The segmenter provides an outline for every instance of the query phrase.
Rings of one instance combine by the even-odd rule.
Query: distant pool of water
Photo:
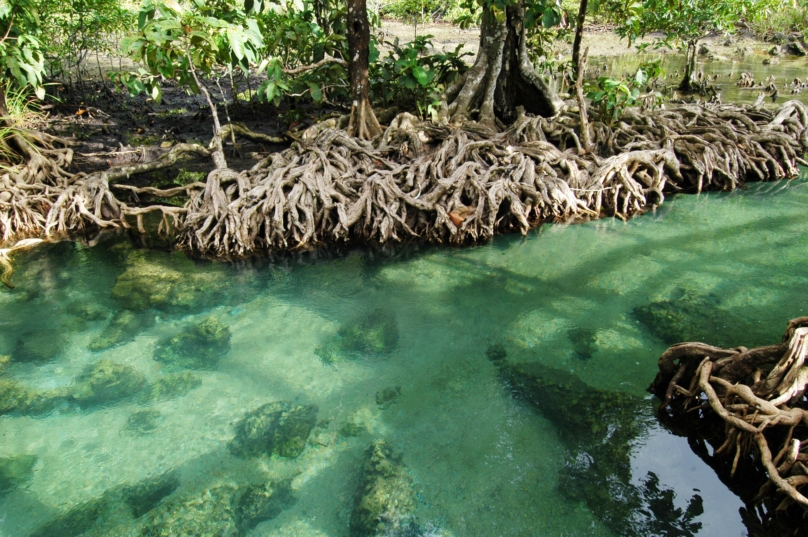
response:
[[[194,262],[178,254],[137,250],[115,237],[90,248],[72,242],[52,245],[19,255],[14,289],[0,291],[0,355],[11,356],[0,371],[0,463],[8,468],[0,483],[0,535],[194,535],[194,528],[224,527],[220,535],[337,537],[361,534],[354,519],[369,445],[382,440],[393,452],[397,490],[380,488],[379,503],[401,497],[402,527],[387,526],[387,535],[518,536],[658,535],[660,524],[672,524],[678,535],[746,535],[738,511],[741,504],[679,438],[657,426],[646,388],[655,375],[657,359],[675,336],[712,334],[714,344],[752,346],[777,342],[788,320],[808,310],[808,185],[802,180],[754,185],[745,191],[675,197],[656,211],[625,223],[609,219],[578,225],[548,225],[526,236],[500,236],[488,244],[467,248],[408,247],[388,253],[358,250],[328,259],[243,262],[232,266]],[[555,411],[558,400],[543,404],[513,395],[520,378],[503,374],[503,364],[534,364],[585,383],[587,389],[572,395],[622,403],[627,421],[602,421],[607,434],[599,437],[600,402],[585,408],[596,420],[582,425]],[[286,502],[247,519],[243,488],[269,482],[288,486]],[[274,401],[291,425],[260,446],[245,435]],[[605,453],[626,458],[622,466],[602,457],[603,450],[589,436],[614,444]]]

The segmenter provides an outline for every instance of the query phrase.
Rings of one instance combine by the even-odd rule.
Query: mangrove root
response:
[[[341,241],[384,242],[410,240],[462,243],[487,239],[498,233],[516,231],[523,233],[545,221],[577,221],[611,215],[626,219],[658,205],[670,191],[732,190],[748,181],[796,177],[799,158],[808,148],[808,113],[802,103],[790,100],[777,111],[717,104],[680,106],[643,113],[631,108],[614,124],[591,122],[587,130],[593,149],[585,151],[578,112],[568,111],[553,118],[530,117],[521,110],[513,126],[499,133],[491,125],[469,122],[459,125],[422,123],[407,113],[394,118],[386,132],[371,142],[354,138],[324,121],[303,134],[290,148],[269,156],[243,172],[217,166],[204,182],[173,189],[138,188],[117,183],[132,175],[170,166],[187,153],[212,157],[211,151],[200,146],[180,144],[156,161],[87,175],[65,173],[72,152],[51,136],[29,136],[39,151],[27,150],[25,160],[0,177],[0,236],[4,242],[26,237],[43,238],[95,228],[131,226],[130,217],[142,232],[144,214],[162,212],[161,231],[176,228],[179,246],[199,255],[222,258],[244,257],[261,250],[292,250]],[[139,201],[138,192],[155,197],[188,196],[184,208]],[[241,125],[225,126],[222,131],[255,140],[271,142]],[[112,190],[132,192],[134,207],[120,200]]]
[[[744,499],[749,503],[762,506],[769,512],[796,511],[795,516],[799,519],[808,512],[808,455],[804,452],[808,437],[808,404],[805,393],[808,382],[808,317],[800,317],[789,322],[783,343],[749,350],[745,348],[722,349],[701,343],[683,343],[670,347],[659,360],[659,371],[649,390],[661,398],[660,417],[672,423],[680,423],[687,434],[701,435],[714,445],[713,458],[719,458],[725,477],[730,480],[738,473],[746,474],[745,483],[756,480],[762,484],[755,495]]]

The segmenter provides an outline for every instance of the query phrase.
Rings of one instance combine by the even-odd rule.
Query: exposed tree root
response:
[[[497,233],[518,230],[524,233],[541,222],[578,220],[613,215],[625,219],[662,202],[666,191],[736,188],[749,180],[771,180],[796,176],[798,155],[805,151],[805,107],[792,100],[776,114],[730,106],[687,106],[642,113],[633,110],[612,126],[594,122],[590,133],[595,152],[584,152],[579,136],[580,120],[574,110],[552,119],[520,115],[512,127],[500,134],[473,122],[456,129],[419,124],[410,115],[397,116],[377,146],[347,136],[344,131],[318,127],[287,150],[267,158],[248,171],[226,181],[209,181],[205,190],[191,197],[181,235],[182,246],[196,253],[214,257],[240,257],[262,249],[297,249],[335,241],[359,240],[379,243],[411,237],[434,242],[465,242],[489,238]]]
[[[659,360],[659,373],[649,389],[661,399],[660,416],[682,428],[683,433],[704,437],[715,448],[712,457],[722,460],[715,466],[726,474],[722,478],[731,480],[737,472],[744,475],[739,486],[761,486],[755,496],[744,498],[749,504],[761,505],[760,511],[772,517],[775,512],[784,511],[799,520],[808,513],[808,454],[802,452],[808,440],[808,401],[805,396],[808,379],[808,317],[800,317],[789,322],[782,344],[748,350],[744,348],[721,349],[700,343],[682,343],[669,348]]]
[[[585,152],[581,139],[580,115],[572,109],[554,118],[531,117],[520,111],[514,125],[498,134],[489,126],[468,121],[458,128],[422,123],[408,113],[395,117],[384,134],[371,143],[347,135],[346,131],[316,124],[286,151],[270,155],[247,171],[237,172],[217,163],[206,182],[165,190],[117,184],[131,175],[168,167],[187,153],[210,157],[221,152],[181,143],[156,161],[87,175],[66,173],[72,153],[55,138],[31,135],[23,160],[0,178],[0,231],[4,242],[25,237],[47,238],[94,228],[133,226],[144,231],[144,214],[162,212],[161,230],[176,229],[180,246],[199,255],[224,258],[241,257],[263,249],[299,249],[336,241],[399,241],[411,238],[425,241],[461,243],[490,238],[493,234],[517,230],[523,233],[545,221],[575,221],[611,215],[624,219],[662,203],[666,191],[732,189],[752,180],[770,180],[797,176],[796,166],[808,146],[808,112],[799,101],[789,101],[775,114],[764,110],[721,105],[683,106],[653,111],[629,110],[616,124],[589,123],[588,132],[593,150]],[[188,202],[181,208],[153,203],[130,205],[112,194],[115,190],[160,197],[188,195]],[[220,129],[255,140],[261,137],[238,124]]]

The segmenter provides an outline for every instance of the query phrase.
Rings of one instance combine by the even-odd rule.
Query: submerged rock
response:
[[[29,400],[29,390],[21,384],[15,381],[8,379],[0,379],[0,415],[20,411],[28,407]]]
[[[117,401],[134,395],[144,390],[147,385],[144,375],[129,366],[106,359],[102,359],[86,369],[76,380],[75,385],[70,393],[70,398],[83,406],[93,406]]]
[[[273,402],[262,406],[252,411],[235,425],[236,435],[229,445],[230,451],[236,456],[244,458],[275,454],[289,458],[295,458],[301,454],[305,448],[308,438],[317,421],[317,405],[295,406],[287,402]]]
[[[230,341],[231,333],[228,327],[215,317],[209,317],[201,322],[194,324],[177,334],[159,342],[154,353],[154,359],[162,363],[182,368],[201,369],[213,369],[224,355],[230,350]]]
[[[326,363],[333,363],[341,359],[362,356],[369,356],[387,355],[394,351],[398,343],[399,336],[397,323],[394,315],[391,311],[379,308],[360,316],[352,322],[341,327],[333,338],[317,348],[314,352]]]
[[[29,454],[23,454],[7,457],[0,457],[0,498],[11,492],[33,476],[33,469],[38,459],[37,456]]]
[[[395,386],[393,387],[388,387],[378,391],[375,396],[375,400],[378,407],[383,410],[388,408],[396,402],[401,393],[401,386]]]
[[[163,418],[162,413],[156,410],[144,410],[133,413],[127,420],[124,426],[124,430],[140,435],[146,435],[155,431],[158,427]]]
[[[223,485],[207,490],[203,495],[168,502],[158,509],[152,511],[146,524],[140,535],[151,537],[188,537],[205,536],[230,537],[238,536],[238,526],[235,515],[235,498],[238,491],[237,486]]]
[[[9,355],[0,355],[0,375],[2,375],[6,368],[10,365],[11,361],[11,356]]]
[[[102,500],[95,500],[77,505],[55,519],[41,526],[30,535],[30,537],[75,537],[82,534],[90,529],[98,521],[104,506]]]
[[[145,537],[194,537],[205,536],[228,537],[240,537],[261,522],[275,517],[293,501],[288,480],[277,484],[271,483],[241,487],[223,485],[212,488],[200,495],[169,502],[152,511],[140,534]]]
[[[34,414],[47,412],[53,409],[56,404],[63,400],[66,394],[63,390],[43,391],[38,391],[30,388],[16,381],[9,379],[0,379],[0,415],[18,412],[22,414]]]
[[[369,432],[367,426],[362,423],[358,423],[354,421],[346,421],[339,427],[338,432],[339,435],[344,438],[353,438],[361,436]]]
[[[584,327],[576,327],[569,330],[567,334],[573,345],[573,350],[575,354],[579,359],[586,360],[591,359],[593,354],[597,349],[597,331],[593,329]]]
[[[187,371],[170,374],[164,376],[156,380],[143,394],[143,401],[154,401],[166,399],[170,399],[186,395],[191,391],[202,384],[202,380],[192,373]]]
[[[385,441],[376,441],[368,449],[363,467],[361,482],[356,497],[350,521],[351,535],[355,537],[372,537],[386,535],[396,535],[409,525],[415,505],[415,495],[412,480],[400,456]]]
[[[168,255],[161,252],[138,250],[129,253],[126,260],[127,269],[119,275],[112,290],[112,296],[123,304],[126,309],[141,310],[152,308],[170,311],[186,311],[200,307],[205,301],[210,300],[227,288],[228,278],[226,271],[214,265],[208,266],[196,266],[192,260],[180,255]]]
[[[65,338],[61,330],[43,328],[38,330],[30,330],[21,334],[16,343],[12,356],[15,361],[24,362],[45,362],[53,360],[62,353],[66,342]]]
[[[77,301],[69,304],[66,309],[67,313],[88,321],[96,321],[106,319],[109,314],[108,310],[102,306],[94,302]]]
[[[288,506],[293,502],[293,497],[291,492],[290,481],[284,481],[277,484],[270,482],[263,484],[249,486],[241,493],[237,503],[236,514],[239,529],[242,535],[262,522],[276,517]]]
[[[124,487],[122,491],[122,495],[126,503],[130,508],[134,517],[139,518],[156,507],[163,499],[171,494],[179,487],[180,481],[178,473],[175,470],[156,477],[143,480],[133,485]]]
[[[121,310],[114,315],[109,325],[90,343],[89,348],[94,351],[104,350],[112,347],[130,342],[143,331],[154,325],[155,320],[154,315],[147,312],[141,313],[137,313],[127,310]]]

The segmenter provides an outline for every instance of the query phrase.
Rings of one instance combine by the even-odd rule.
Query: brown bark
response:
[[[521,5],[506,8],[505,16],[497,16],[492,9],[485,9],[482,17],[480,45],[475,63],[465,76],[462,87],[447,90],[447,98],[457,94],[447,113],[455,120],[470,119],[474,111],[478,111],[478,122],[494,127],[496,120],[511,122],[517,118],[517,108],[521,106],[528,112],[547,117],[554,116],[563,109],[564,104],[534,68],[528,57],[524,24],[524,9]]]
[[[572,60],[573,64],[572,66],[573,72],[578,72],[578,67],[580,56],[580,50],[583,34],[583,30],[587,8],[588,0],[581,0],[576,24],[576,28],[572,50]]]
[[[686,56],[686,62],[684,76],[678,89],[681,91],[689,92],[695,90],[694,79],[697,62],[697,41],[692,41],[687,43]]]
[[[4,88],[0,87],[0,127],[8,125],[8,120],[7,118],[8,114],[6,102],[6,94]]]
[[[348,16],[349,76],[352,98],[352,107],[348,131],[349,135],[365,139],[371,139],[383,133],[383,131],[372,109],[369,99],[369,75],[368,77],[370,33],[367,11],[366,0],[348,0]]]
[[[587,110],[587,105],[583,89],[583,83],[584,73],[586,66],[589,48],[587,48],[580,59],[573,56],[576,67],[575,95],[579,108],[581,142],[584,152],[589,152],[593,149],[589,130],[589,124]]]

